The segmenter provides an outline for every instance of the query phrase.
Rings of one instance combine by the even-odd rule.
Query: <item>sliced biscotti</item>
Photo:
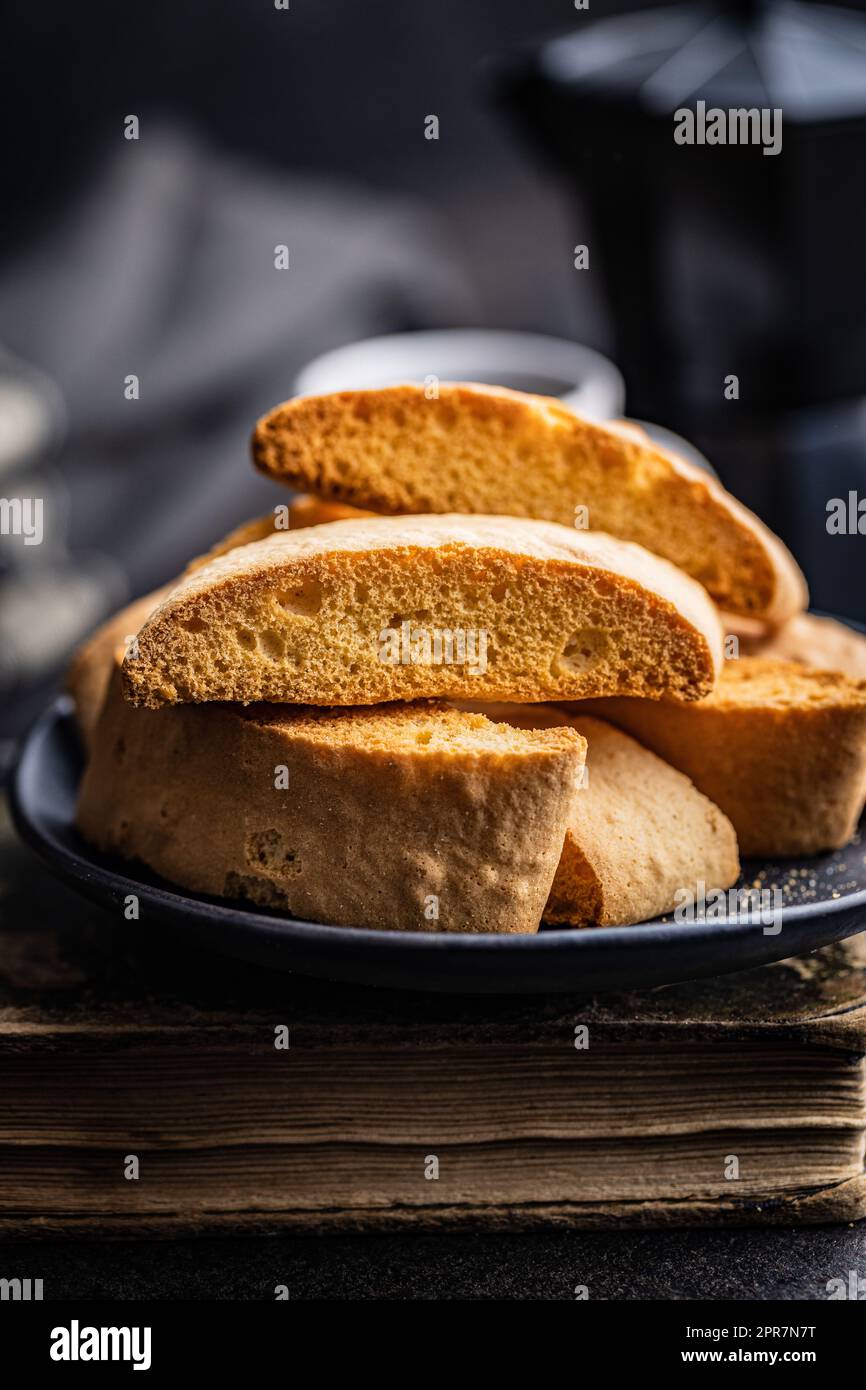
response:
[[[420,384],[301,397],[278,406],[257,423],[252,442],[253,459],[262,472],[299,488],[380,513],[458,512],[507,514],[589,526],[638,543],[670,560],[701,582],[723,608],[778,623],[807,605],[807,591],[801,572],[783,544],[705,470],[663,449],[629,427],[599,424],[576,416],[555,399],[465,383],[442,383],[432,399]]]
[[[578,534],[553,524],[498,517],[422,516],[337,522],[276,536],[232,551],[187,577],[146,621],[124,666],[127,698],[140,705],[227,700],[348,705],[424,697],[539,699],[625,692],[698,698],[712,687],[720,662],[721,630],[716,612],[702,587],[650,553],[599,533]]]
[[[115,654],[118,648],[128,648],[134,651],[134,640],[147,618],[172,591],[175,585],[168,584],[133,601],[104,621],[75,651],[67,671],[65,685],[74,702],[75,715],[85,748],[89,748],[107,690]],[[185,573],[192,573],[231,549],[274,534],[274,514],[266,514],[236,528],[218,542],[203,556],[194,558],[186,568]]]
[[[140,861],[168,880],[193,891],[251,901],[323,923],[395,930],[458,932],[535,932],[554,876],[576,794],[586,743],[572,728],[527,732],[473,714],[427,704],[336,711],[265,706],[178,706],[156,711],[136,709],[123,700],[117,671],[103,710],[80,793],[77,820],[82,835],[102,850]]]
[[[855,680],[866,680],[866,636],[842,622],[810,613],[803,613],[795,616],[782,626],[764,633],[739,633],[740,651],[744,654],[787,660],[818,669],[838,671]],[[732,627],[735,634],[739,631],[735,622]]]
[[[866,791],[866,682],[851,681],[840,673],[815,670],[793,663],[758,656],[727,662],[716,689],[707,698],[694,705],[633,699],[592,700],[587,707],[623,728],[684,773],[732,820],[743,855],[806,855],[843,846],[854,834]],[[571,708],[580,727],[583,706]]]
[[[729,888],[740,874],[735,830],[725,815],[682,774],[619,729],[585,713],[577,717],[549,706],[502,705],[482,707],[490,719],[502,720],[521,728],[554,728],[566,721],[588,740],[585,772],[565,837],[562,854],[544,913],[545,921],[582,926],[631,925],[674,910],[685,894],[695,897],[702,882],[706,890]]]
[[[134,600],[104,621],[73,654],[67,673],[65,685],[73,699],[76,719],[85,747],[89,747],[95,725],[105,697],[116,648],[129,646],[143,624],[153,611],[168,595],[179,580]],[[229,551],[280,532],[363,515],[355,509],[334,504],[315,497],[302,496],[293,499],[288,506],[241,524],[215,543],[207,553],[190,560],[183,574],[192,573]]]
[[[76,720],[85,748],[90,748],[97,723],[106,695],[117,649],[123,651],[137,634],[141,626],[163,599],[171,593],[173,586],[169,585],[143,596],[129,604],[107,619],[74,653],[66,673],[65,688],[72,697]]]

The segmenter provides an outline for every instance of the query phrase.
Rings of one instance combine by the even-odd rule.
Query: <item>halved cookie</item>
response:
[[[469,383],[439,383],[436,395],[415,384],[298,398],[278,406],[257,423],[252,442],[253,461],[262,472],[301,489],[379,513],[464,512],[532,517],[568,525],[582,524],[640,544],[676,564],[703,584],[724,609],[778,623],[807,606],[807,590],[802,574],[780,539],[703,469],[659,447],[637,429],[581,419],[555,399]]]
[[[706,892],[731,886],[740,874],[737,841],[732,823],[688,778],[615,726],[585,714],[573,715],[549,706],[500,704],[479,707],[491,719],[530,729],[561,727],[565,722],[587,738],[586,762],[580,792],[576,800],[543,919],[552,923],[610,926],[638,923],[672,911],[689,896],[696,897],[702,884]]]
[[[168,880],[196,892],[249,900],[319,922],[389,930],[528,933],[538,929],[576,797],[586,741],[571,727],[529,732],[440,705],[422,704],[337,710],[234,705],[176,706],[154,711],[133,708],[122,697],[117,668],[100,718],[80,794],[76,821],[83,836],[102,850],[140,861]]]
[[[781,660],[746,656],[727,662],[715,691],[697,704],[687,705],[667,700],[657,702],[635,699],[596,700],[570,708],[580,728],[584,707],[622,727],[686,775],[731,818],[743,855],[806,855],[843,846],[854,834],[866,792],[866,681],[851,681],[839,672],[821,671]]]
[[[577,533],[554,524],[499,517],[421,516],[337,522],[279,535],[233,550],[186,577],[146,621],[124,666],[127,698],[140,705],[227,700],[347,705],[434,696],[536,700],[629,692],[656,698],[667,692],[695,700],[712,688],[721,659],[721,628],[716,610],[699,584],[643,549],[598,533]]]
[[[150,615],[177,585],[177,580],[133,601],[104,621],[74,653],[67,672],[65,684],[74,701],[76,718],[84,743],[88,748],[106,695],[115,649],[128,645]],[[216,542],[205,554],[190,560],[183,573],[191,573],[233,549],[273,535],[277,530],[275,513],[268,513],[240,525]],[[298,529],[355,515],[354,509],[328,503],[314,497],[295,497],[288,506],[288,529]]]

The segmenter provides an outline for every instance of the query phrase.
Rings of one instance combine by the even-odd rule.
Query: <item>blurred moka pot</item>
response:
[[[747,3],[688,3],[595,21],[591,12],[579,14],[570,33],[507,60],[498,68],[497,93],[537,146],[574,185],[587,220],[576,222],[574,241],[588,245],[590,273],[601,275],[613,319],[615,359],[625,375],[629,415],[659,420],[695,440],[734,488],[797,540],[795,519],[776,491],[808,433],[813,452],[824,438],[836,448],[855,419],[850,445],[866,469],[866,412],[852,408],[866,395],[866,182],[866,18],[848,11],[788,0]]]

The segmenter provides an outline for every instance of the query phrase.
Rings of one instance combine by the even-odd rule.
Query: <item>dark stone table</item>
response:
[[[575,1285],[586,1284],[591,1300],[693,1299],[708,1300],[826,1300],[828,1281],[854,1270],[866,1277],[866,1222],[851,1226],[801,1229],[580,1233],[522,1236],[451,1235],[447,1236],[275,1237],[132,1242],[4,1243],[3,1272],[14,1270],[45,1281],[44,1298],[99,1299],[272,1300],[276,1284],[287,1285],[291,1299],[494,1299],[571,1300]]]

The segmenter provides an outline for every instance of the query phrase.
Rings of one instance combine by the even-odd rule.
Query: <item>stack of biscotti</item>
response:
[[[459,385],[441,389],[437,406],[412,386],[287,402],[261,421],[253,442],[257,466],[343,507],[348,502],[382,511],[485,507],[495,496],[500,510],[584,523],[639,542],[672,560],[702,583],[722,611],[726,658],[716,690],[694,704],[666,694],[656,703],[639,696],[594,702],[571,711],[583,726],[588,711],[615,723],[691,778],[730,817],[745,855],[806,855],[843,846],[855,832],[866,794],[866,637],[841,622],[805,612],[807,587],[792,558],[777,539],[704,471],[662,450],[633,426],[601,426],[577,419],[554,400]],[[400,430],[412,423],[411,443],[403,447]]]
[[[300,399],[274,410],[256,429],[252,450],[258,467],[313,494],[235,532],[170,586],[113,619],[78,656],[70,678],[90,752],[78,813],[81,831],[101,848],[140,860],[172,882],[202,892],[251,900],[334,924],[430,931],[535,931],[541,919],[581,925],[634,922],[667,910],[690,883],[725,889],[739,874],[734,816],[694,776],[596,716],[599,703],[670,709],[702,707],[723,677],[721,610],[764,625],[788,621],[806,605],[805,583],[785,547],[706,473],[658,449],[639,431],[581,421],[554,401],[490,388],[442,385],[432,400],[419,386]]]

